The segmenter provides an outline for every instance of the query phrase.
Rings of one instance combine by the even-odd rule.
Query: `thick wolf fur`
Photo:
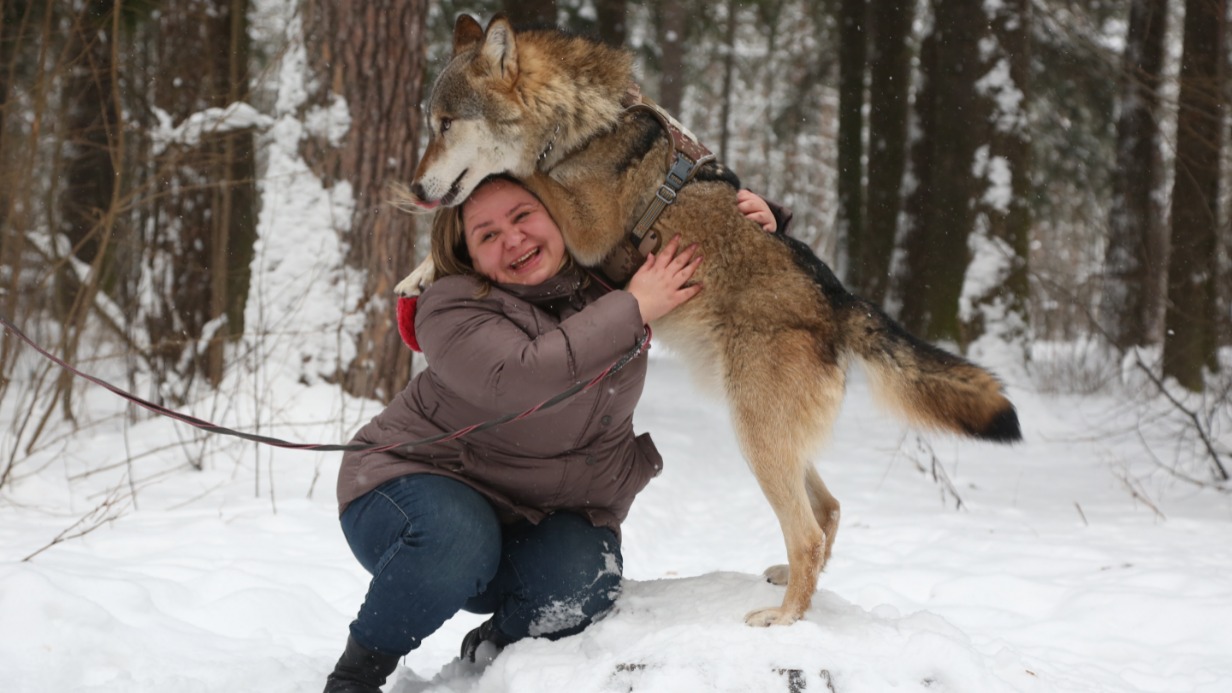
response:
[[[806,245],[780,234],[766,234],[737,211],[735,179],[720,166],[710,165],[685,187],[656,224],[665,240],[679,234],[685,243],[698,243],[704,258],[696,277],[705,290],[654,325],[656,333],[686,358],[702,380],[716,384],[727,398],[742,452],[781,523],[789,564],[769,569],[767,578],[788,585],[782,605],[752,611],[745,620],[752,625],[789,624],[800,618],[810,605],[819,574],[830,557],[839,524],[840,508],[809,459],[827,437],[843,400],[847,361],[854,356],[865,364],[879,400],[917,426],[998,442],[1021,439],[1016,411],[994,376],[982,368],[912,337],[876,306],[848,292]],[[464,15],[455,26],[454,56],[434,85],[429,107],[432,136],[403,202],[424,209],[461,202],[486,175],[507,171],[521,178],[542,198],[561,228],[569,250],[583,265],[596,266],[622,240],[663,181],[671,144],[653,117],[622,110],[632,84],[631,59],[625,52],[550,30],[515,32],[503,17],[495,17],[486,29]],[[417,270],[399,289],[411,293],[425,275]]]

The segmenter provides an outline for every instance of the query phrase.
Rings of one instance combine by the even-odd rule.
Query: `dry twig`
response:
[[[45,551],[57,545],[73,539],[81,537],[92,532],[122,516],[131,503],[131,496],[126,493],[124,485],[117,485],[102,502],[52,539],[49,543],[23,558],[21,562],[28,562]]]

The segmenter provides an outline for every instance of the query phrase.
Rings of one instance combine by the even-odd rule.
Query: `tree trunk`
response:
[[[686,76],[684,70],[685,49],[691,24],[689,20],[687,6],[683,1],[655,5],[657,46],[660,52],[659,71],[659,91],[657,102],[668,112],[676,116],[680,115]]]
[[[245,326],[244,315],[251,282],[251,267],[255,254],[259,208],[259,195],[256,184],[255,137],[251,130],[229,132],[222,137],[223,184],[218,192],[222,197],[225,226],[215,225],[215,237],[211,301],[211,315],[224,317],[223,337],[229,341],[238,340],[244,333]],[[229,0],[229,13],[226,29],[230,31],[230,54],[227,58],[227,102],[232,104],[250,99],[251,84],[248,71],[250,48],[248,18],[249,0]],[[223,343],[216,341],[211,348],[209,374],[212,382],[217,383],[222,376]]]
[[[896,232],[896,243],[900,251],[891,267],[889,311],[911,332],[921,334],[927,324],[927,315],[923,300],[924,294],[914,288],[925,280],[932,259],[926,223],[932,215],[933,195],[933,147],[932,136],[936,115],[937,90],[932,76],[938,69],[938,38],[936,32],[929,32],[924,38],[920,51],[918,83],[913,111],[909,112],[908,159],[903,188],[903,215]]]
[[[882,303],[888,288],[891,257],[893,253],[907,149],[907,132],[911,53],[909,43],[915,3],[904,0],[886,0],[873,3],[870,24],[871,31],[868,177],[864,227],[859,261],[853,260],[863,281],[857,288],[864,297],[876,303]]]
[[[986,157],[976,156],[984,192],[977,198],[975,225],[970,243],[974,256],[967,272],[960,307],[962,321],[961,344],[964,350],[979,360],[993,360],[1000,354],[1014,361],[1005,367],[1021,366],[1029,361],[1030,351],[1028,262],[1031,219],[1031,148],[1028,129],[1031,9],[1030,0],[1006,0],[989,12],[995,44],[990,41],[992,67],[978,87],[991,117]]]
[[[1224,30],[1227,0],[1187,0],[1183,34],[1183,51],[1178,109],[1176,169],[1172,196],[1171,251],[1169,256],[1163,361],[1163,371],[1189,390],[1201,391],[1204,385],[1203,366],[1216,370],[1217,320],[1215,313],[1216,300],[1218,204],[1222,139]]]
[[[730,131],[732,125],[731,120],[731,107],[733,96],[735,61],[735,38],[737,26],[737,14],[740,6],[736,0],[729,0],[726,5],[726,19],[723,52],[724,59],[723,68],[723,83],[718,159],[722,162],[731,162],[729,147]]]
[[[839,120],[837,167],[837,184],[838,202],[837,235],[840,240],[840,248],[845,248],[837,262],[840,275],[845,273],[847,283],[860,292],[864,289],[869,268],[865,267],[866,243],[863,215],[863,118],[867,12],[866,0],[841,0],[839,16]]]
[[[23,133],[20,121],[10,104],[15,82],[19,84],[29,76],[23,66],[37,63],[23,54],[38,41],[38,14],[51,14],[46,8],[37,13],[35,4],[23,0],[3,2],[0,18],[0,280],[0,311],[7,316],[16,316],[21,295],[22,257],[25,243],[17,229],[28,228],[28,222],[15,218],[18,204],[32,196],[31,184],[35,177],[28,174],[33,168],[36,147]],[[5,330],[0,336],[0,399],[11,381],[11,357],[15,353],[16,339]]]
[[[338,147],[316,141],[310,161],[324,182],[349,181],[355,202],[349,233],[350,251],[347,263],[365,272],[364,298],[365,328],[357,337],[356,354],[342,375],[345,389],[350,393],[387,401],[404,388],[411,374],[410,353],[399,339],[394,312],[393,285],[414,266],[415,226],[412,218],[383,206],[384,187],[391,181],[412,179],[416,162],[426,55],[428,0],[374,0],[359,6],[335,0],[307,0],[305,11],[305,28],[309,57],[324,89],[315,98],[326,104],[334,94],[345,98],[351,118],[350,128]]]
[[[557,8],[555,0],[502,0],[503,11],[515,26],[526,25],[557,26]],[[419,5],[421,0],[413,0],[414,4]]]
[[[7,146],[10,111],[10,77],[18,71],[19,46],[26,40],[31,16],[31,4],[23,0],[17,1],[8,0],[0,3],[0,171],[6,172],[0,179],[0,229],[4,228],[5,222],[8,217],[10,201],[9,189],[16,182],[9,179],[8,172],[13,170],[11,163],[11,151]],[[9,255],[6,251],[10,245],[7,233],[0,232],[0,267]]]
[[[1153,199],[1160,178],[1157,163],[1159,89],[1166,29],[1167,0],[1132,0],[1125,49],[1122,59],[1120,113],[1117,124],[1117,165],[1113,175],[1114,186],[1105,259],[1104,291],[1100,307],[1102,326],[1111,342],[1120,349],[1151,343],[1152,307],[1159,305],[1157,298],[1164,262],[1153,241],[1160,232]]]
[[[627,39],[627,0],[595,0],[595,8],[597,16],[597,24],[599,37],[603,42],[616,47],[623,47]]]
[[[196,375],[203,375],[215,386],[223,377],[225,343],[242,335],[257,221],[254,144],[252,130],[235,131],[220,125],[207,128],[198,141],[174,144],[155,158],[155,175],[162,190],[147,229],[147,268],[162,275],[150,283],[167,289],[146,317],[156,365],[164,374],[177,373],[181,382],[178,396],[184,396]],[[168,6],[159,16],[157,56],[161,76],[153,84],[153,102],[178,124],[209,109],[220,109],[248,98],[248,65],[247,0],[189,0]]]
[[[10,103],[11,78],[20,73],[22,45],[31,39],[32,4],[23,0],[3,2],[0,6],[0,269],[0,273],[12,279],[16,276],[18,241],[8,228],[15,190],[22,187],[15,172],[19,170],[15,150],[25,149],[21,143],[13,139],[9,128],[19,131]],[[0,286],[0,294],[7,298],[5,302],[10,309],[16,297],[16,281],[11,286]],[[5,315],[13,315],[13,310],[6,310]],[[0,357],[0,365],[8,361]]]
[[[59,231],[72,243],[74,256],[86,265],[94,264],[110,242],[112,216],[109,212],[117,184],[120,154],[116,149],[116,138],[120,136],[119,104],[114,102],[115,66],[112,59],[112,44],[117,38],[112,32],[114,4],[112,0],[90,0],[70,19],[71,25],[66,61],[68,68],[64,83],[64,134],[61,165],[63,185],[59,197]],[[102,285],[109,285],[113,278],[108,271]]]
[[[962,342],[957,308],[970,256],[968,240],[973,221],[972,201],[978,193],[972,171],[978,146],[986,141],[988,129],[987,112],[976,92],[976,82],[985,74],[978,47],[987,31],[981,0],[935,0],[933,27],[921,63],[926,90],[932,90],[916,106],[932,112],[919,114],[919,122],[927,127],[916,146],[927,149],[914,155],[913,169],[922,186],[914,190],[908,213],[916,213],[903,243],[907,254],[900,276],[895,278],[901,303],[901,320],[909,329],[932,341]]]
[[[124,134],[116,87],[117,21],[113,0],[88,0],[67,18],[70,24],[65,53],[66,72],[61,87],[63,130],[57,167],[62,185],[58,190],[56,232],[71,243],[70,255],[91,268],[86,282],[81,282],[67,260],[55,274],[56,318],[63,327],[59,352],[68,362],[76,361],[77,349],[86,317],[99,291],[113,291],[118,283],[111,243],[118,224],[117,212]],[[71,374],[64,370],[58,379],[57,390],[65,419],[72,419]]]

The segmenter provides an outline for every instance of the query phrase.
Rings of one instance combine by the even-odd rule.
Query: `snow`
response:
[[[761,580],[761,570],[785,560],[778,524],[741,458],[722,403],[698,394],[683,362],[656,345],[637,427],[652,432],[667,466],[637,500],[624,529],[625,588],[613,614],[561,642],[533,639],[511,645],[485,668],[456,661],[460,640],[482,617],[461,613],[408,657],[385,690],[399,693],[773,691],[1232,691],[1232,548],[1227,541],[1232,499],[1227,492],[1186,482],[1176,472],[1205,479],[1206,470],[1181,422],[1159,399],[1143,401],[1132,387],[1107,384],[1074,345],[1036,345],[1033,379],[1020,370],[1006,374],[1027,441],[1010,448],[915,436],[875,410],[857,369],[833,440],[815,461],[845,513],[830,565],[804,619],[791,626],[756,630],[742,623],[745,612],[779,603],[784,591]],[[343,541],[332,495],[340,455],[277,449],[207,434],[164,419],[130,416],[127,405],[99,388],[77,384],[74,427],[54,417],[30,448],[34,358],[25,352],[9,395],[0,402],[0,470],[12,468],[0,489],[0,668],[5,692],[128,693],[321,690],[365,591],[367,577]],[[344,102],[309,110],[304,48],[295,41],[300,20],[286,0],[261,0],[254,11],[254,31],[289,37],[269,75],[268,112],[203,113],[210,126],[257,126],[262,155],[260,232],[244,341],[232,348],[227,377],[217,391],[184,404],[182,410],[229,426],[299,441],[342,442],[380,409],[379,403],[344,397],[328,380],[350,357],[358,325],[359,278],[341,269],[353,199],[345,184],[326,188],[298,154],[307,135],[337,141],[350,125]],[[1001,272],[990,242],[969,281],[986,283]],[[88,365],[123,385],[123,362],[113,358]],[[997,71],[988,81],[1003,105],[1016,103]],[[164,123],[167,141],[191,141],[191,130]],[[1215,433],[1221,450],[1232,446],[1226,413]],[[1044,394],[1088,383],[1096,395]],[[135,392],[149,391],[137,373]]]
[[[156,106],[152,107],[160,126],[149,131],[152,139],[154,153],[159,154],[169,145],[174,143],[192,147],[199,144],[202,136],[219,134],[249,128],[266,129],[272,124],[273,119],[261,113],[255,107],[243,102],[236,102],[221,108],[210,108],[193,114],[177,125],[172,126],[172,116]]]
[[[990,154],[990,148],[985,144],[977,149],[973,169],[974,177],[986,179],[988,186],[981,198],[981,202],[989,208],[1001,214],[1008,214],[1013,198],[1013,172],[1009,160],[1003,156],[994,156]]]
[[[746,611],[779,603],[783,590],[760,579],[762,569],[785,558],[776,522],[739,455],[722,403],[698,396],[681,361],[656,346],[636,426],[654,434],[667,466],[636,502],[624,531],[625,587],[615,612],[577,636],[555,642],[537,639],[514,643],[484,669],[455,660],[461,637],[482,618],[460,614],[403,661],[387,692],[573,691],[1225,691],[1232,683],[1232,597],[1229,496],[1179,482],[1152,461],[1139,437],[1181,447],[1159,408],[1112,396],[1044,396],[1027,384],[1012,385],[1028,441],[1012,448],[911,435],[873,408],[865,382],[856,369],[834,439],[816,462],[844,509],[835,552],[806,618],[792,626],[756,630],[742,623]],[[83,385],[77,434],[59,430],[18,464],[0,499],[0,660],[8,691],[317,691],[340,651],[367,579],[342,540],[331,490],[339,456],[265,448],[202,434],[162,418],[126,424],[121,400]],[[227,397],[188,404],[193,413],[215,412],[226,425],[261,419],[266,433],[307,441],[337,441],[377,411],[378,404],[345,399],[327,384],[306,386],[275,372],[264,379],[233,377]],[[48,543],[87,514],[66,540],[48,548]],[[4,404],[0,417],[6,424],[18,414]]]
[[[355,201],[349,181],[340,180],[327,187],[303,158],[303,140],[315,135],[337,145],[352,125],[345,100],[335,95],[325,107],[307,105],[313,86],[302,38],[302,16],[289,10],[287,0],[260,0],[254,18],[254,39],[261,43],[285,46],[269,72],[274,77],[261,87],[273,110],[269,125],[258,137],[257,146],[263,157],[258,184],[261,202],[250,295],[245,312],[245,351],[253,362],[299,371],[304,380],[333,379],[341,365],[354,360],[354,338],[363,328],[363,313],[358,303],[363,293],[361,274],[349,270],[344,262]]]

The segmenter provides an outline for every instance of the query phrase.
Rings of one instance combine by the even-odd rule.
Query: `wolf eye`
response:
[[[442,118],[440,124],[440,130],[442,133],[449,130],[452,123],[452,119],[446,118]]]

